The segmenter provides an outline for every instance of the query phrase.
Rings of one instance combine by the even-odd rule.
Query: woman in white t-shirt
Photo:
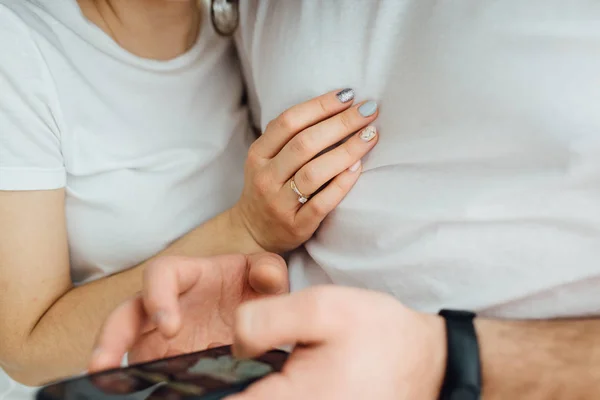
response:
[[[0,366],[17,380],[32,385],[83,370],[102,321],[116,305],[141,290],[143,270],[156,255],[172,254],[194,256],[267,250],[282,253],[299,245],[312,235],[325,215],[331,212],[359,177],[361,158],[377,143],[375,131],[367,128],[335,150],[315,158],[318,153],[366,126],[378,116],[374,102],[353,105],[353,90],[337,90],[286,111],[272,123],[250,149],[244,183],[243,169],[252,136],[247,111],[242,102],[243,86],[231,42],[214,33],[205,4],[192,1],[106,0],[0,0]],[[309,196],[332,179],[332,183],[308,201]]]

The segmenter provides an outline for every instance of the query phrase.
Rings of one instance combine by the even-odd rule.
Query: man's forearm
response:
[[[482,362],[483,388],[483,396],[484,400],[509,399],[522,399],[526,400],[549,399],[573,400],[578,399],[600,399],[600,320],[594,319],[555,320],[549,321],[497,321],[480,319],[475,322],[479,339]]]
[[[20,358],[26,361],[14,366],[4,366],[14,378],[27,384],[34,385],[61,377],[79,373],[84,370],[92,350],[93,343],[102,324],[111,311],[122,302],[133,296],[142,289],[142,278],[144,269],[155,257],[131,269],[70,290],[57,300],[40,319],[24,344]],[[228,213],[224,213],[190,232],[156,256],[169,255],[198,256],[208,256],[233,252],[252,253],[262,250],[233,224]]]

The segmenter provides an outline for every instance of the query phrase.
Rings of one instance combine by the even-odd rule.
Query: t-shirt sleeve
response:
[[[64,187],[66,182],[66,175],[61,148],[61,138],[58,124],[56,92],[49,72],[27,26],[16,16],[0,4],[0,191],[48,190]]]

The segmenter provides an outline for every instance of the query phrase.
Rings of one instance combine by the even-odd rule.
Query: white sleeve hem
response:
[[[0,168],[0,191],[23,191],[46,190],[52,190],[66,187],[66,172],[64,168],[52,169],[38,169]]]

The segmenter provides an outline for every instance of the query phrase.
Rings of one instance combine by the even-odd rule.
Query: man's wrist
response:
[[[446,326],[443,318],[437,315],[421,314],[424,318],[426,322],[426,327],[425,331],[428,339],[428,348],[430,356],[427,361],[426,372],[430,377],[424,384],[430,389],[424,398],[434,400],[438,400],[443,384],[445,376],[447,361]]]

